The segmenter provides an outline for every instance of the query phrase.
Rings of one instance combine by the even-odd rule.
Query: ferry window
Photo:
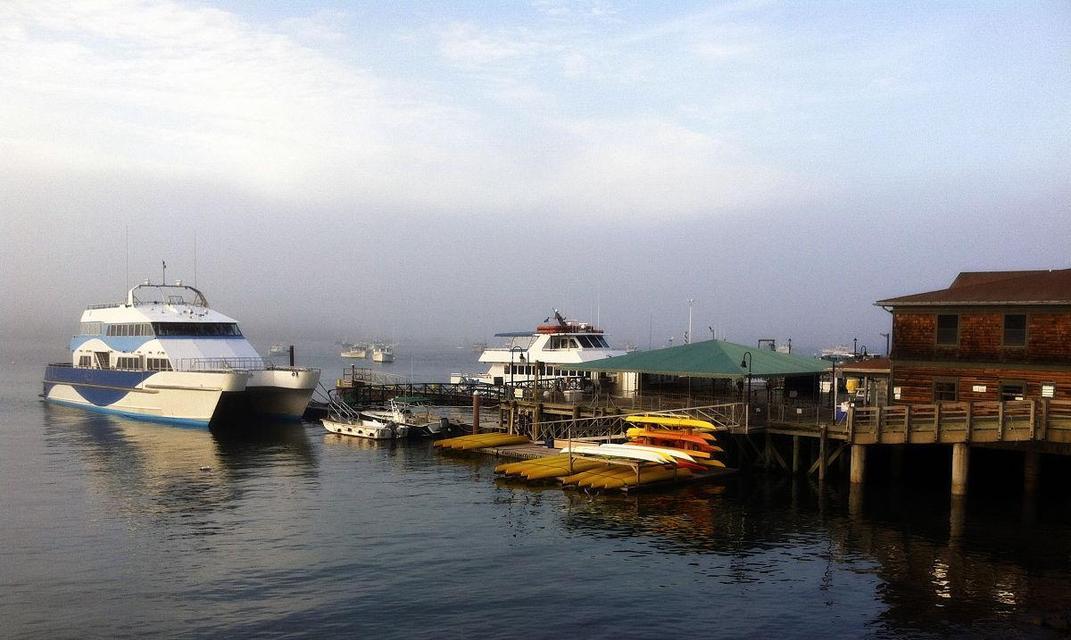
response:
[[[88,368],[92,368],[92,357],[88,355],[83,355],[79,357],[79,367]]]
[[[1000,387],[1001,401],[1010,401],[1023,400],[1025,396],[1025,383],[1019,382],[1003,382]]]
[[[1026,346],[1026,335],[1027,323],[1025,314],[1006,314],[1004,317],[1003,346]]]
[[[958,325],[959,315],[937,315],[937,330],[936,341],[937,345],[953,346],[957,345],[959,340],[958,329]]]
[[[146,368],[150,370],[159,371],[168,371],[172,370],[168,358],[148,358]]]
[[[117,358],[116,368],[126,370],[136,370],[141,368],[140,363],[140,357],[135,357],[121,356]]]
[[[80,324],[80,335],[101,335],[103,326],[101,322],[84,322]]]
[[[581,346],[588,348],[595,347],[588,336],[579,336],[578,338],[580,342]]]
[[[934,381],[933,386],[933,398],[935,402],[944,401],[956,401],[958,398],[958,381],[954,380],[943,380],[939,379]]]
[[[156,322],[151,324],[155,335],[165,337],[238,337],[242,335],[236,323],[206,322],[202,323],[184,322]]]

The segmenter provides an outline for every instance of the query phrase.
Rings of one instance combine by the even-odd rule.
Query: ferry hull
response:
[[[194,425],[207,425],[212,421],[224,393],[236,393],[244,390],[248,375],[235,372],[169,372],[101,370],[49,366],[46,371],[43,387],[43,397],[47,401],[97,412],[115,414],[152,421]]]
[[[320,375],[318,370],[295,369],[251,370],[245,389],[239,392],[225,393],[221,399],[219,408],[216,413],[216,420],[234,422],[253,417],[265,417],[295,420],[303,416]]]

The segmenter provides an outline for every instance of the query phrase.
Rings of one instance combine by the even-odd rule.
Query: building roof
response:
[[[570,368],[591,371],[621,371],[703,378],[726,378],[747,375],[748,370],[740,366],[745,353],[750,352],[752,364],[751,373],[755,377],[805,375],[813,375],[831,368],[828,361],[791,355],[723,341],[711,340],[649,351],[636,351],[623,356],[610,357],[582,364],[570,365]]]
[[[876,301],[876,305],[894,307],[922,306],[981,305],[1071,305],[1071,268],[1062,270],[1034,271],[961,272],[948,288],[939,290]]]
[[[891,360],[887,357],[882,357],[878,358],[868,358],[856,361],[843,363],[839,369],[845,373],[874,374],[888,374],[891,370]]]

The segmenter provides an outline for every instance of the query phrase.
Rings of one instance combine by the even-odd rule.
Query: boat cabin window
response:
[[[211,322],[196,323],[192,322],[153,322],[152,326],[157,336],[166,337],[241,337],[242,335],[237,323]]]
[[[81,355],[79,358],[79,362],[78,366],[84,368],[92,368],[93,364],[92,356],[88,355]]]
[[[103,326],[103,322],[82,322],[80,325],[80,335],[102,335]]]
[[[111,336],[125,337],[140,336],[153,336],[152,324],[148,323],[120,323],[118,324],[112,324],[108,325],[106,335]]]
[[[156,371],[171,371],[172,368],[168,359],[166,358],[147,358],[146,363],[146,369]]]
[[[125,370],[141,370],[141,360],[140,356],[119,356],[116,360],[116,369]]]

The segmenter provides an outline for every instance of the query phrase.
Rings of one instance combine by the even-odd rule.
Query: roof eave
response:
[[[980,301],[913,301],[899,302],[895,300],[882,300],[874,303],[875,306],[888,307],[936,307],[959,306],[1066,306],[1071,305],[1071,300],[1041,300],[1037,301],[1025,300],[1002,300]]]

